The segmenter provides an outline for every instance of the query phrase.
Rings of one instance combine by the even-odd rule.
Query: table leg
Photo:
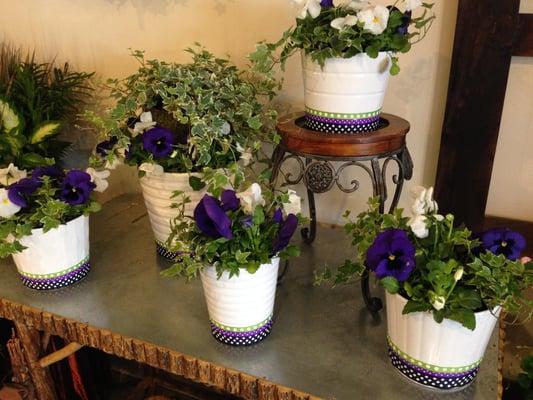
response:
[[[277,179],[285,153],[284,149],[281,145],[277,145],[274,150],[273,152],[272,159],[272,173],[270,181],[271,183],[275,183]]]
[[[306,244],[312,244],[316,237],[316,207],[315,203],[314,192],[310,188],[306,187],[307,191],[309,208],[310,220],[309,227],[306,227],[301,230],[301,234],[303,239]],[[313,160],[306,158],[306,166],[308,166]]]

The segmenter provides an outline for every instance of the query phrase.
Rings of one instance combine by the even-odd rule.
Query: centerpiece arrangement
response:
[[[86,116],[106,134],[106,140],[98,145],[93,161],[95,165],[106,165],[112,168],[122,162],[138,167],[142,190],[154,233],[159,254],[172,260],[176,255],[165,246],[170,233],[170,221],[176,213],[171,207],[173,191],[187,192],[190,198],[189,212],[204,195],[203,171],[207,168],[214,170],[224,167],[230,175],[239,169],[237,162],[244,166],[249,164],[254,154],[260,149],[261,141],[271,140],[271,134],[277,114],[263,104],[262,99],[272,97],[274,93],[272,81],[256,74],[240,70],[226,59],[217,58],[204,49],[187,49],[192,55],[192,62],[185,64],[169,63],[157,60],[145,60],[143,52],[135,51],[132,56],[141,64],[136,73],[121,80],[113,80],[109,82],[111,94],[118,102],[105,119],[90,113]],[[228,176],[219,175],[219,179],[228,180]]]
[[[172,250],[180,253],[180,260],[162,273],[166,276],[176,276],[190,278],[200,275],[209,314],[213,336],[223,343],[238,346],[251,345],[264,339],[271,331],[273,320],[273,311],[280,259],[298,255],[298,248],[288,244],[299,224],[300,200],[295,194],[271,192],[254,182],[246,191],[238,192],[232,189],[215,190],[214,196],[206,193],[195,208],[192,216],[186,218],[185,210],[189,199],[184,195],[178,207],[179,213],[174,222],[170,242],[174,243]]]
[[[68,64],[58,68],[52,63],[38,63],[32,55],[23,59],[19,51],[3,44],[0,51],[0,258],[12,255],[23,283],[32,289],[56,289],[73,283],[85,277],[89,270],[89,231],[88,214],[99,210],[100,206],[93,198],[93,190],[103,191],[107,186],[109,171],[83,170],[66,170],[58,165],[70,143],[57,137],[74,122],[79,111],[86,104],[92,93],[89,81],[92,74],[71,71]]]
[[[346,282],[367,268],[374,273],[386,290],[389,355],[395,368],[411,380],[427,387],[443,390],[455,390],[466,387],[474,380],[494,327],[502,310],[515,314],[524,312],[531,316],[533,303],[524,298],[523,291],[533,285],[533,263],[519,260],[526,241],[520,234],[506,229],[496,229],[488,231],[475,238],[468,229],[454,226],[454,215],[439,215],[437,204],[432,198],[432,189],[417,188],[411,218],[404,217],[400,209],[391,214],[380,214],[377,198],[369,201],[369,209],[358,216],[357,220],[346,225],[346,231],[352,237],[358,258],[347,261],[334,275],[326,271],[324,277],[333,279],[337,283]]]
[[[369,1],[339,0],[299,0],[301,7],[295,26],[286,31],[277,43],[259,43],[257,49],[250,57],[258,71],[271,72],[278,62],[283,67],[287,59],[299,50],[301,51],[305,96],[305,123],[308,128],[316,131],[340,134],[369,132],[378,129],[382,106],[390,74],[394,75],[400,72],[397,53],[407,53],[413,45],[425,37],[435,17],[431,11],[433,4],[415,0],[396,1],[392,6],[372,5]]]

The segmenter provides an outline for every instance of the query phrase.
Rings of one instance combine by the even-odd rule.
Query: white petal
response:
[[[144,123],[145,122],[151,122],[153,121],[151,112],[149,111],[141,113],[140,117],[140,121]]]
[[[330,26],[335,29],[340,30],[345,27],[345,19],[344,17],[340,17],[331,21]]]
[[[347,15],[345,18],[345,22],[344,20],[345,25],[349,26],[353,26],[357,24],[358,20],[357,16],[351,15]]]
[[[320,4],[320,0],[310,0],[308,4],[308,8],[307,10],[311,16],[312,18],[316,18],[320,15],[322,8]]]
[[[8,193],[7,189],[3,188],[0,188],[0,217],[5,218],[9,218],[16,214],[16,213],[20,211],[21,207],[13,203],[9,200]]]

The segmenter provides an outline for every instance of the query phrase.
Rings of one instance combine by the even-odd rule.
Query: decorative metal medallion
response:
[[[315,193],[323,193],[329,191],[333,185],[335,178],[335,171],[332,165],[328,162],[316,161],[309,164],[305,169],[304,178],[307,189],[308,188]]]

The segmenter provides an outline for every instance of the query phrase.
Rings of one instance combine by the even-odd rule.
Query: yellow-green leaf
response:
[[[36,128],[31,137],[30,142],[32,144],[36,144],[40,143],[46,139],[58,133],[62,123],[56,122],[48,122],[43,124]]]
[[[8,102],[4,101],[5,100],[0,99],[0,124],[7,133],[11,132],[12,130],[17,129],[20,125],[20,119],[18,115]]]

